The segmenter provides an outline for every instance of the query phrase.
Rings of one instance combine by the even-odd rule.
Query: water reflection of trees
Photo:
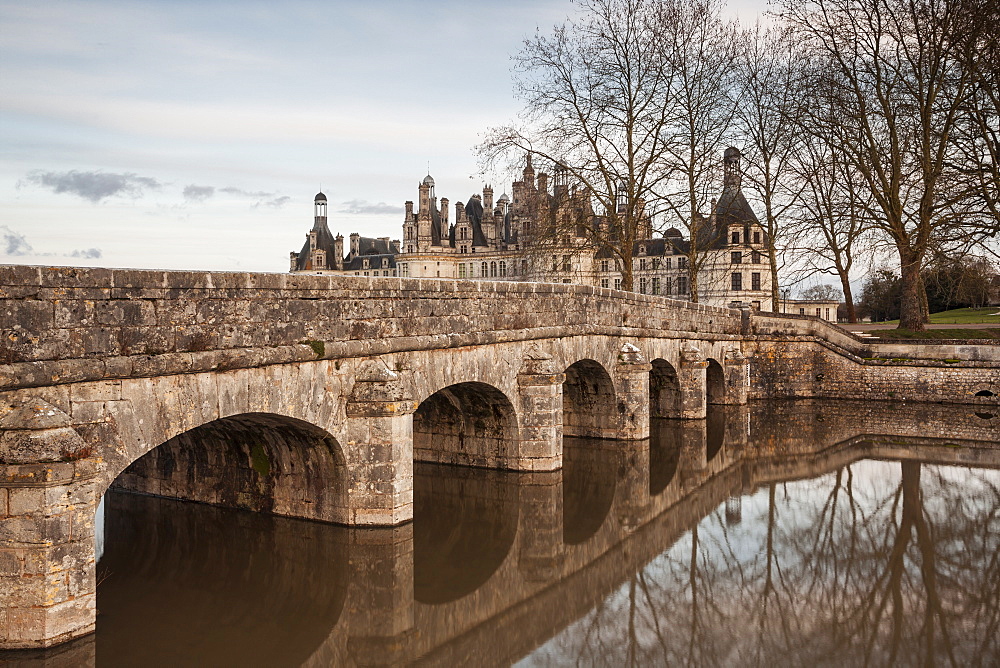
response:
[[[849,664],[864,665],[915,664],[986,665],[1000,653],[1000,471],[866,460],[812,480],[772,484],[743,498],[743,523],[727,524],[722,506],[632,577],[596,608],[546,645],[537,660],[555,662],[693,665]]]

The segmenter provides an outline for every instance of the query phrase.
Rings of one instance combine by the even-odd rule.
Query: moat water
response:
[[[393,529],[360,530],[151,497],[109,492],[106,500],[106,551],[99,565],[97,634],[41,655],[20,655],[18,662],[100,666],[499,665],[638,665],[753,666],[794,665],[928,665],[997,666],[1000,657],[1000,415],[967,407],[865,405],[839,402],[759,404],[749,409],[715,409],[707,421],[655,421],[653,438],[643,444],[565,439],[565,466],[560,472],[527,474],[416,464],[414,523]]]

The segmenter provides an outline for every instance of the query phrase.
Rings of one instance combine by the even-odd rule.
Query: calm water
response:
[[[707,421],[659,421],[648,444],[566,440],[564,470],[546,474],[519,474],[417,464],[414,523],[393,530],[358,530],[121,493],[107,495],[107,552],[99,565],[98,633],[47,656],[69,665],[380,665],[418,662],[435,665],[644,665],[749,666],[798,665],[998,665],[1000,643],[1000,418],[970,408],[837,404],[765,404],[746,410],[716,410]]]

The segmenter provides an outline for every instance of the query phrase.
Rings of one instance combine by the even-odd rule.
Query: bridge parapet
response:
[[[107,379],[254,367],[275,364],[569,336],[583,332],[640,337],[672,332],[736,337],[740,332],[740,312],[663,298],[579,285],[279,274],[156,271],[52,267],[2,266],[0,270],[0,320],[4,332],[0,349],[0,390]]]

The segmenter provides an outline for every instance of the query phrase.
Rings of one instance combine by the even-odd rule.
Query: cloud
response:
[[[86,259],[100,259],[103,254],[99,248],[80,249],[59,255],[51,252],[35,252],[33,248],[24,235],[4,225],[0,225],[0,234],[3,240],[0,246],[0,253],[10,256],[55,257],[68,257]]]
[[[29,255],[33,253],[32,247],[22,234],[18,233],[4,225],[0,225],[0,231],[2,231],[3,241],[3,249],[6,255],[13,256],[18,256]]]
[[[223,193],[254,198],[267,198],[274,197],[275,193],[272,193],[260,191],[248,191],[233,187],[226,187],[218,189]]]
[[[376,204],[369,203],[365,200],[357,200],[357,199],[342,203],[341,213],[356,214],[400,214],[404,210],[402,206],[395,206],[380,202]]]
[[[199,186],[191,184],[185,187],[183,191],[183,195],[186,200],[197,202],[202,202],[213,196],[215,192],[215,188],[212,186]]]
[[[269,200],[263,200],[255,202],[252,206],[253,208],[257,208],[262,205],[267,207],[280,208],[291,200],[291,196],[280,196]]]
[[[162,183],[151,177],[139,176],[133,173],[108,173],[97,171],[84,172],[73,170],[66,172],[51,172],[36,170],[26,174],[26,181],[50,189],[56,193],[67,193],[76,195],[95,203],[112,196],[140,197],[148,189],[159,189]]]

